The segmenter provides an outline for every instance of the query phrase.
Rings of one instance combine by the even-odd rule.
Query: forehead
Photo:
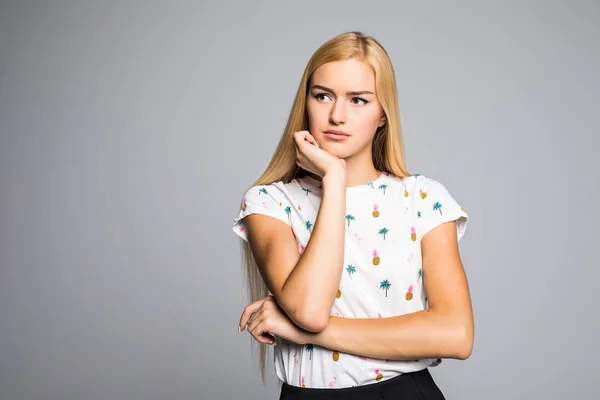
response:
[[[353,91],[366,90],[375,92],[375,74],[373,68],[367,63],[354,59],[331,62],[324,64],[317,68],[313,74],[311,81],[311,85],[320,85],[328,87],[336,91]]]

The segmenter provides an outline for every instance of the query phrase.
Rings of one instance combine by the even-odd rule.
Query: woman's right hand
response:
[[[296,164],[302,168],[319,176],[324,177],[328,173],[335,169],[339,169],[345,173],[345,160],[339,158],[318,147],[314,138],[308,131],[298,131],[293,134],[296,152]]]

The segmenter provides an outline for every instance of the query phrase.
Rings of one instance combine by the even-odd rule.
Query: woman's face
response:
[[[340,158],[346,159],[359,154],[371,156],[371,144],[377,128],[385,124],[385,118],[381,106],[376,97],[375,86],[375,73],[370,65],[355,59],[325,63],[315,71],[309,84],[307,100],[307,110],[309,122],[309,130],[322,149]],[[331,132],[327,131],[339,131],[339,133]]]

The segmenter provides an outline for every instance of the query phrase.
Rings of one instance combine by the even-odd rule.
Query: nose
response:
[[[332,109],[330,115],[330,120],[332,124],[338,125],[346,122],[347,116],[347,112],[346,105],[343,101],[337,100],[333,104]]]

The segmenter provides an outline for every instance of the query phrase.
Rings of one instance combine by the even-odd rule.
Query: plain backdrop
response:
[[[598,118],[600,110],[600,4],[596,1],[342,1],[201,2],[197,1],[2,1],[0,5],[0,400],[192,399],[274,399],[279,395],[271,362],[268,367],[269,383],[262,387],[248,333],[237,334],[238,319],[247,301],[237,238],[230,228],[244,192],[265,169],[282,132],[303,70],[312,53],[327,39],[351,29],[375,36],[389,52],[396,72],[408,168],[442,182],[470,215],[469,226],[460,246],[471,289],[476,325],[474,352],[467,361],[446,360],[431,372],[448,399],[598,399],[598,257]]]

